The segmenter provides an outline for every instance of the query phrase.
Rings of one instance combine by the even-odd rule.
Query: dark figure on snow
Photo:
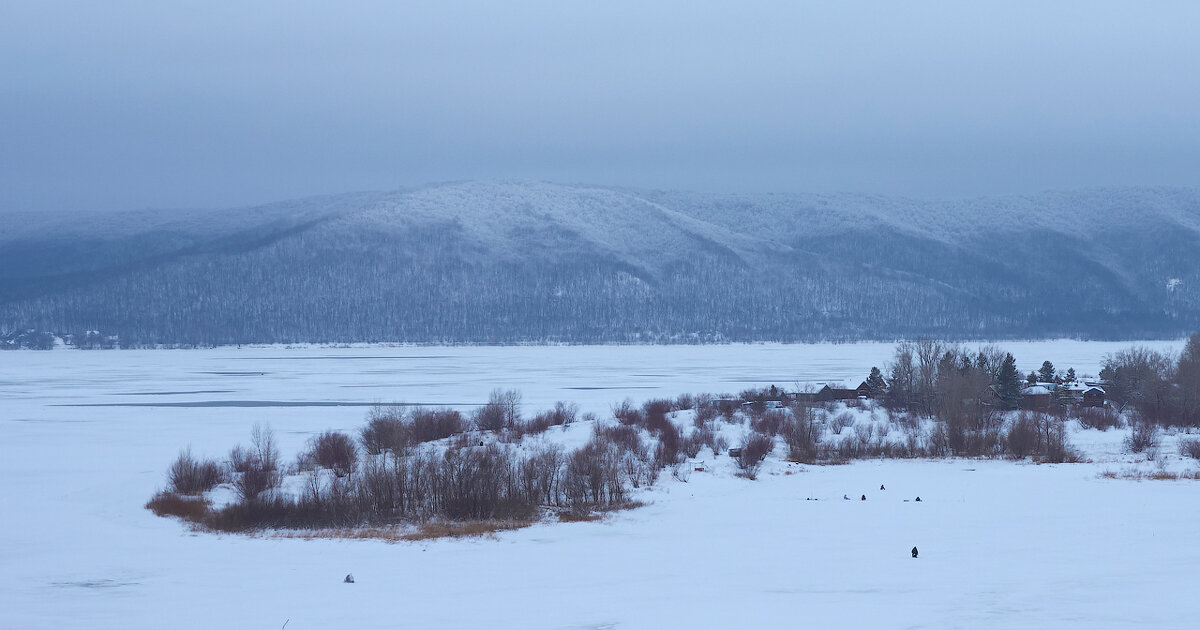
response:
[[[883,484],[881,484],[880,489],[881,491],[885,490],[885,488]]]
[[[860,500],[865,502],[866,498],[865,494],[863,494]]]
[[[917,502],[921,502],[921,499],[918,495],[915,500]]]
[[[911,551],[912,557],[917,559],[918,555],[918,551],[917,547],[914,546]]]
[[[849,499],[848,495],[844,494],[843,496],[844,500],[849,500]]]

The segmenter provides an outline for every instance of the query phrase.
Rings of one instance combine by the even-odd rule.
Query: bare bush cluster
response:
[[[477,409],[472,418],[473,423],[479,430],[490,431],[498,431],[516,426],[521,419],[521,412],[522,396],[520,391],[495,389],[490,393],[488,403]]]
[[[201,460],[193,457],[190,448],[181,452],[168,471],[168,480],[171,491],[181,495],[196,495],[210,490],[226,480],[225,469],[220,462],[211,459]]]
[[[1159,442],[1159,428],[1151,419],[1144,417],[1140,412],[1136,412],[1129,417],[1130,432],[1124,443],[1131,453],[1142,453],[1156,449]]]
[[[764,459],[774,449],[774,441],[772,437],[752,430],[743,440],[736,462],[739,469],[739,475],[749,479],[755,479]]]
[[[254,500],[264,493],[278,488],[282,480],[282,471],[280,465],[280,456],[273,433],[269,427],[256,424],[252,429],[250,448],[235,446],[230,453],[230,469],[232,470],[233,486],[242,500]]]
[[[1120,414],[1114,410],[1106,408],[1092,407],[1082,407],[1072,411],[1070,415],[1076,419],[1082,427],[1101,430],[1103,431],[1112,428],[1119,428],[1121,424]]]
[[[322,467],[331,471],[338,477],[344,477],[353,472],[358,460],[358,450],[353,440],[345,433],[333,431],[326,431],[310,439],[307,449],[298,456],[297,468],[301,470],[310,470],[318,466]]]
[[[852,426],[855,422],[855,418],[853,414],[847,410],[828,420],[828,425],[831,431],[836,435],[840,435],[845,428]]]
[[[788,458],[792,461],[807,463],[815,463],[820,455],[820,447],[822,428],[817,419],[816,411],[810,407],[798,406],[793,407],[791,417],[782,425],[780,432],[789,450]]]
[[[609,427],[598,426],[589,444],[571,453],[552,445],[525,451],[493,443],[482,445],[462,439],[441,448],[414,443],[414,435],[432,435],[413,427],[439,425],[438,412],[404,413],[401,418],[374,412],[363,430],[364,456],[347,434],[330,430],[313,437],[298,458],[297,471],[305,473],[301,492],[279,491],[283,474],[273,434],[265,427],[255,426],[250,447],[238,446],[230,451],[229,469],[240,500],[213,511],[204,500],[181,497],[185,489],[210,490],[216,483],[192,482],[196,470],[223,469],[217,462],[198,462],[186,450],[171,468],[172,492],[158,494],[147,507],[162,515],[177,515],[219,531],[241,531],[268,528],[314,528],[419,523],[442,519],[453,521],[521,521],[531,519],[541,508],[567,508],[578,514],[625,505],[630,488],[653,483],[659,474],[637,427],[620,425]],[[565,405],[548,414],[548,422],[565,423],[572,421],[577,409]]]
[[[1196,459],[1200,459],[1200,439],[1194,438],[1180,438],[1179,443],[1179,448],[1181,455],[1187,456]]]
[[[643,428],[658,440],[654,450],[654,466],[660,470],[683,460],[685,453],[685,443],[678,428],[671,420],[669,415],[673,410],[674,402],[664,399],[654,399],[645,402],[640,410],[634,406],[628,399],[613,409],[614,418],[623,426]]]

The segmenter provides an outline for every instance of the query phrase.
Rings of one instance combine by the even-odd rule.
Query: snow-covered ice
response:
[[[711,458],[684,483],[667,476],[641,497],[649,505],[594,523],[543,524],[485,539],[398,543],[285,539],[192,533],[177,520],[155,517],[141,506],[163,482],[165,467],[189,443],[198,455],[221,456],[257,422],[271,423],[288,457],[315,431],[361,427],[367,407],[319,404],[391,402],[468,405],[482,402],[493,387],[521,389],[529,412],[568,399],[602,415],[625,396],[639,401],[686,392],[735,392],[750,386],[861,379],[872,365],[883,365],[892,350],[889,344],[767,346],[242,348],[186,351],[12,352],[0,354],[0,628],[281,628],[508,628],[819,627],[1032,628],[1194,628],[1200,616],[1200,547],[1196,543],[1200,482],[1103,479],[1102,471],[1155,465],[1121,452],[1122,431],[1078,431],[1071,438],[1094,463],[1054,465],[972,460],[863,462],[844,466],[803,466],[770,459],[756,482],[735,478],[728,457]],[[1103,354],[1129,345],[1063,341],[1001,344],[1016,355],[1023,372],[1045,361],[1095,374]],[[1171,468],[1198,467],[1181,459],[1163,443]],[[1155,348],[1177,350],[1181,342],[1154,342]]]

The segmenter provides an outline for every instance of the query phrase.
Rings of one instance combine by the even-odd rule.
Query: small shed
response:
[[[1082,393],[1081,402],[1082,406],[1087,407],[1103,407],[1105,403],[1106,392],[1101,387],[1091,386]]]
[[[1040,385],[1022,388],[1020,398],[1020,408],[1030,410],[1044,410],[1050,407],[1052,393],[1050,389]]]

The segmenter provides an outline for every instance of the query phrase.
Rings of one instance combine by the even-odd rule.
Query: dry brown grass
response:
[[[164,491],[157,494],[144,506],[156,515],[161,517],[170,516],[178,517],[193,523],[201,523],[209,512],[210,504],[208,500],[200,497],[187,497],[170,492]]]
[[[1139,481],[1148,480],[1200,480],[1200,471],[1186,471],[1179,473],[1163,470],[1158,470],[1147,472],[1135,469],[1128,469],[1120,472],[1109,470],[1103,471],[1100,475],[1101,478],[1110,479],[1119,479]]]
[[[405,526],[383,527],[336,528],[316,530],[274,531],[264,535],[274,538],[306,540],[376,540],[390,543],[418,541],[442,538],[496,537],[496,532],[520,529],[532,525],[533,521],[469,521],[467,522],[431,522],[419,526],[414,530]]]
[[[603,519],[604,515],[597,513],[590,513],[582,514],[569,511],[566,511],[558,513],[558,520],[565,523],[576,522],[594,522]]]
[[[392,543],[400,542],[406,530],[398,528],[380,527],[365,527],[361,528],[349,528],[317,530],[274,531],[268,534],[248,534],[252,536],[264,535],[273,538],[307,540],[377,540]]]
[[[530,526],[533,521],[469,521],[467,522],[432,522],[421,525],[416,532],[411,532],[401,536],[403,540],[414,541],[441,538],[485,537],[494,538],[497,532],[515,530]]]

